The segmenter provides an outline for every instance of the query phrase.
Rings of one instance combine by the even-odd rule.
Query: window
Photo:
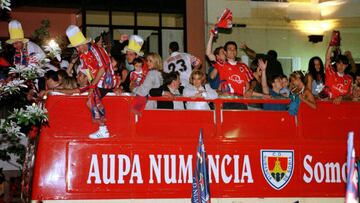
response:
[[[137,13],[137,25],[140,26],[159,26],[159,13]]]
[[[184,33],[185,35],[185,13],[176,13],[156,11],[113,11],[115,10],[107,11],[85,10],[82,14],[86,16],[84,25],[87,37],[95,38],[103,32],[110,32],[113,40],[119,40],[122,33],[129,35],[136,34],[142,37],[144,40],[143,50],[145,54],[151,52],[156,52],[163,56],[164,60],[168,55],[168,46],[171,41],[177,41],[179,44],[182,51],[185,51]]]
[[[109,23],[109,12],[107,11],[87,11],[86,14],[86,22],[87,24],[104,25],[108,25]]]
[[[183,15],[177,14],[162,14],[162,26],[165,27],[178,27],[182,28],[184,26],[183,22],[184,23]]]
[[[129,25],[131,26],[135,24],[135,17],[133,13],[131,12],[120,12],[114,11],[116,12],[112,12],[112,24],[115,25]]]

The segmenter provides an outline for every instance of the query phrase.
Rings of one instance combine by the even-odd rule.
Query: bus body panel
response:
[[[34,171],[32,200],[97,200],[101,199],[114,200],[124,199],[133,202],[144,199],[176,199],[180,202],[191,197],[191,185],[193,169],[196,162],[196,151],[201,127],[203,134],[205,146],[208,158],[211,197],[226,202],[231,199],[240,200],[245,199],[256,202],[257,198],[277,202],[278,198],[291,199],[300,199],[323,198],[324,202],[330,198],[337,200],[345,196],[345,184],[346,178],[345,169],[347,132],[355,131],[355,146],[358,152],[360,111],[359,104],[355,102],[344,102],[339,105],[320,101],[316,110],[311,109],[305,105],[301,105],[297,116],[291,116],[286,112],[238,110],[220,110],[220,106],[225,100],[219,99],[214,101],[216,110],[206,111],[144,110],[141,116],[134,115],[131,110],[133,97],[104,97],[104,103],[106,110],[107,124],[111,135],[110,139],[92,140],[87,136],[97,129],[97,125],[91,122],[90,114],[85,105],[86,97],[80,96],[49,96],[46,106],[49,112],[50,126],[42,129],[39,142]]]

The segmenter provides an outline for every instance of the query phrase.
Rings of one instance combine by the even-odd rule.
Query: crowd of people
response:
[[[360,75],[349,51],[343,55],[332,52],[336,44],[329,44],[325,58],[325,65],[319,56],[315,56],[309,60],[308,70],[306,74],[301,71],[295,71],[288,76],[284,75],[281,64],[278,60],[276,51],[270,50],[265,54],[258,54],[244,43],[240,43],[240,47],[252,61],[250,67],[237,58],[238,50],[237,42],[229,41],[213,50],[213,41],[217,36],[211,31],[206,50],[206,55],[210,65],[207,75],[204,71],[205,64],[197,57],[191,54],[180,52],[178,43],[174,41],[169,44],[169,57],[163,60],[158,53],[149,53],[145,55],[142,51],[143,39],[137,35],[122,35],[120,39],[111,50],[107,50],[100,36],[94,41],[85,37],[79,28],[74,25],[70,25],[65,32],[70,43],[68,48],[72,48],[74,52],[71,57],[58,60],[51,60],[49,67],[43,78],[39,78],[38,85],[31,93],[28,100],[35,100],[51,92],[60,92],[64,94],[87,93],[89,98],[86,104],[91,112],[93,120],[99,124],[99,130],[89,135],[91,139],[106,138],[110,137],[105,122],[105,108],[101,101],[106,94],[110,92],[120,95],[124,93],[144,97],[165,97],[172,99],[178,96],[188,97],[193,99],[200,98],[211,100],[220,97],[232,97],[236,96],[247,98],[282,99],[291,98],[290,108],[287,104],[268,103],[260,104],[244,104],[240,102],[224,102],[223,109],[241,109],[293,111],[291,103],[296,104],[303,102],[312,108],[316,109],[316,100],[328,98],[338,105],[344,99],[357,100],[360,96]],[[14,20],[9,23],[10,38],[7,43],[12,44],[15,49],[12,65],[21,65],[26,66],[39,63],[39,58],[45,57],[45,53],[39,46],[25,38],[20,22]],[[184,109],[209,110],[213,108],[211,104],[205,100],[201,101],[159,101],[147,100],[145,109]],[[9,74],[1,81],[5,81],[13,76]]]

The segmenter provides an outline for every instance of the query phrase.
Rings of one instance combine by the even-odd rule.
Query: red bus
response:
[[[358,152],[360,111],[359,103],[343,101],[339,106],[327,101],[318,101],[316,111],[302,104],[296,117],[285,111],[228,110],[220,108],[227,99],[213,99],[215,110],[145,110],[140,117],[132,113],[131,106],[134,96],[108,96],[103,99],[107,114],[107,125],[111,135],[109,139],[92,140],[88,138],[89,134],[97,130],[97,125],[93,124],[86,105],[86,96],[49,96],[46,104],[49,114],[50,125],[42,129],[37,149],[32,186],[32,201],[59,202],[190,202],[193,169],[196,159],[196,149],[201,127],[207,154],[211,197],[214,202],[342,202],[345,196],[346,168],[346,144],[348,131],[354,131],[355,135],[354,145]],[[288,100],[235,99],[230,101],[246,103],[266,102],[289,103]]]

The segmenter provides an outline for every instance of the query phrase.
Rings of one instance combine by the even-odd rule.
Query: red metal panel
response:
[[[291,116],[285,111],[278,112],[274,111],[254,111],[244,110],[240,111],[228,110],[224,110],[223,115],[222,131],[225,137],[241,137],[241,140],[258,140],[260,139],[264,141],[271,140],[278,137],[283,138],[278,141],[285,140],[291,140],[292,138],[296,138],[296,134],[295,117]]]
[[[209,136],[215,136],[215,119],[213,111],[190,111],[158,110],[151,110],[147,111],[144,111],[142,115],[138,118],[138,122],[136,125],[136,137],[138,137],[138,140],[145,140],[148,138],[155,139],[161,142],[163,141],[168,142],[172,140],[182,139],[188,139],[189,137],[196,138],[199,136],[199,129],[203,128],[205,134]]]
[[[211,197],[343,197],[345,185],[343,178],[342,169],[346,156],[346,137],[349,130],[355,130],[355,146],[359,146],[359,103],[347,102],[337,105],[327,102],[319,102],[317,111],[301,105],[298,117],[289,116],[287,112],[222,110],[210,111],[183,111],[157,110],[145,111],[138,119],[130,110],[131,97],[105,97],[104,102],[107,112],[107,122],[111,137],[103,140],[91,140],[86,136],[97,128],[91,121],[90,115],[85,105],[86,97],[51,96],[47,103],[51,126],[42,130],[36,161],[33,188],[33,199],[120,199],[143,198],[188,198],[191,194],[191,183],[182,176],[185,172],[189,178],[190,172],[184,168],[190,161],[194,167],[199,128],[204,128],[204,143],[208,154],[211,177]],[[278,183],[269,181],[262,167],[273,171],[277,159],[282,169],[289,177],[286,183],[277,189]],[[114,182],[104,183],[104,166],[107,166],[107,174],[114,170]],[[175,178],[166,182],[166,169],[175,170]],[[215,101],[217,107],[221,106],[221,99]],[[102,183],[95,183],[97,176]],[[154,174],[157,170],[159,177]],[[118,180],[123,177],[124,182]],[[291,165],[292,158],[295,162]],[[123,170],[129,167],[129,171]]]
[[[316,139],[323,140],[326,136],[326,140],[342,140],[346,141],[347,134],[346,132],[354,130],[355,134],[359,134],[360,113],[359,102],[343,102],[339,105],[336,105],[331,102],[320,102],[319,100],[317,110],[314,110],[305,105],[301,105],[301,113],[299,117],[300,122],[302,122],[303,136],[306,139]]]

